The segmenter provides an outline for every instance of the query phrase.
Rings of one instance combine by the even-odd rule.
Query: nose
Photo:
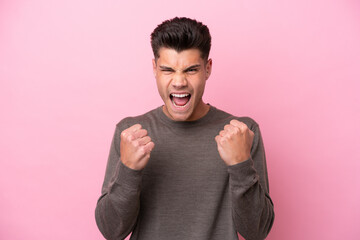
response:
[[[187,86],[187,81],[186,76],[182,73],[175,73],[172,80],[172,86],[177,89],[182,88]]]

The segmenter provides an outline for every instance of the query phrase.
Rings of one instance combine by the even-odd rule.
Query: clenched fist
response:
[[[121,132],[120,154],[122,163],[128,167],[135,170],[140,170],[144,168],[148,162],[150,157],[150,153],[154,147],[154,143],[150,140],[152,139],[147,135],[147,130],[143,129],[140,124],[136,124]]]
[[[250,158],[250,153],[254,136],[254,132],[249,129],[246,124],[237,120],[231,120],[230,123],[224,126],[224,130],[220,131],[218,135],[214,138],[217,143],[217,146],[220,156],[227,165],[233,165],[244,161]]]

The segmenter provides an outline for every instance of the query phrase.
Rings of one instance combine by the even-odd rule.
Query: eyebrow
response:
[[[164,66],[160,65],[162,66],[159,66],[160,69],[165,70],[174,70],[170,67]]]
[[[196,64],[188,67],[184,70],[185,72],[191,69],[198,68],[202,66],[200,64]],[[173,71],[175,70],[170,67],[165,66],[161,65],[158,67],[162,70],[169,70]]]
[[[197,65],[193,65],[185,69],[184,71],[188,71],[188,70],[201,67],[201,65],[199,64],[195,64]]]

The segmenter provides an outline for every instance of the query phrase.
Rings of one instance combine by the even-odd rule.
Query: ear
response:
[[[152,59],[153,71],[154,76],[155,78],[157,73],[156,68],[157,68],[156,64],[156,60],[154,59]]]
[[[206,66],[206,80],[210,77],[212,69],[212,59],[210,59],[212,58],[208,59]]]

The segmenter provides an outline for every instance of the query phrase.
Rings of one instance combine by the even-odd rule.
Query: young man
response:
[[[211,43],[211,38],[208,28],[200,22],[186,18],[174,18],[159,25],[151,35],[151,43],[154,54],[153,69],[159,93],[165,104],[141,116],[125,118],[117,124],[111,147],[101,196],[98,201],[96,209],[96,223],[106,239],[123,239],[132,232],[131,239],[144,240],[171,240],[175,239],[188,240],[229,240],[238,239],[237,232],[247,239],[264,239],[270,231],[274,218],[273,204],[270,198],[264,149],[258,124],[250,118],[235,117],[204,102],[202,98],[206,81],[211,74],[212,60],[208,59]]]

